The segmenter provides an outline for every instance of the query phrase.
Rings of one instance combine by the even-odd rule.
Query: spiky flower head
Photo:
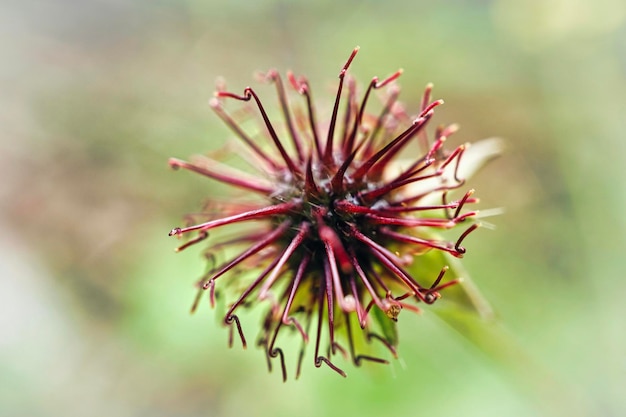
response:
[[[296,374],[300,373],[305,348],[313,338],[315,367],[325,364],[344,377],[345,373],[332,360],[338,352],[358,365],[364,360],[386,363],[385,359],[359,352],[373,341],[381,342],[395,357],[397,340],[394,324],[402,310],[419,311],[418,304],[430,305],[440,298],[441,291],[458,281],[443,279],[448,266],[443,265],[431,276],[414,276],[409,269],[425,253],[434,249],[460,258],[466,252],[461,242],[479,226],[473,219],[477,213],[467,207],[476,202],[471,189],[452,201],[447,193],[465,186],[462,163],[467,144],[446,151],[444,144],[457,126],[438,127],[430,140],[425,129],[442,100],[431,101],[431,85],[427,86],[415,117],[410,117],[397,101],[399,70],[383,80],[373,77],[359,101],[355,80],[346,73],[357,52],[355,48],[339,74],[339,83],[329,123],[319,123],[307,78],[286,74],[290,85],[302,98],[302,106],[292,106],[280,75],[273,69],[260,78],[276,86],[282,118],[279,126],[271,117],[254,89],[246,86],[242,95],[226,91],[221,85],[209,105],[245,145],[240,154],[249,162],[253,174],[224,166],[211,158],[199,157],[190,162],[170,158],[169,163],[243,190],[245,197],[220,204],[193,217],[190,226],[172,229],[170,236],[193,235],[176,250],[182,250],[208,238],[213,229],[244,223],[250,227],[235,227],[235,234],[218,238],[207,251],[213,261],[217,252],[227,253],[226,261],[214,263],[198,285],[208,291],[212,306],[216,299],[216,287],[227,281],[235,282],[240,294],[229,301],[223,320],[230,328],[230,345],[235,328],[244,347],[247,343],[238,313],[258,300],[268,303],[258,342],[265,350],[271,370],[271,358],[279,358],[284,380],[286,376],[285,356],[276,338],[289,329],[295,329],[302,339]],[[243,101],[242,113],[259,115],[263,131],[260,138],[249,134],[223,106],[225,100]],[[372,91],[382,89],[382,107],[376,116],[367,112],[366,107]],[[457,239],[450,241],[438,239],[435,230],[450,229],[462,226]]]

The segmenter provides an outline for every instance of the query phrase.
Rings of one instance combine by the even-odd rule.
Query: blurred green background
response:
[[[496,1],[239,1],[4,0],[0,6],[0,261],[0,415],[15,416],[317,416],[325,415],[530,416],[623,416],[626,412],[625,239],[626,71],[626,3],[618,0]],[[326,368],[316,369],[307,362],[301,379],[283,384],[278,371],[268,375],[262,350],[225,347],[227,334],[205,302],[193,317],[188,311],[195,294],[193,284],[204,268],[199,249],[173,254],[176,241],[165,236],[185,212],[194,211],[209,194],[221,192],[212,181],[167,169],[168,156],[184,157],[218,148],[231,135],[207,106],[217,76],[224,76],[234,92],[253,82],[253,71],[274,68],[309,75],[318,104],[330,107],[339,69],[355,44],[362,47],[350,71],[362,82],[404,68],[402,101],[416,105],[426,82],[435,83],[435,97],[447,101],[437,112],[436,123],[460,122],[457,141],[474,141],[491,135],[506,138],[507,152],[472,181],[485,207],[505,207],[506,213],[490,220],[498,228],[476,232],[467,240],[468,254],[464,263],[496,312],[497,324],[479,324],[470,334],[456,332],[427,311],[420,316],[403,315],[400,325],[400,359],[387,367],[345,368],[349,377],[344,380]],[[251,338],[256,323],[247,326]]]

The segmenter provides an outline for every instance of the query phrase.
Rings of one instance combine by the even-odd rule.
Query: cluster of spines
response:
[[[361,328],[367,328],[369,311],[375,306],[395,321],[402,308],[418,311],[417,307],[404,301],[409,298],[429,304],[437,300],[440,291],[457,281],[441,282],[447,267],[443,268],[431,286],[423,287],[402,267],[408,262],[361,230],[364,223],[385,243],[407,244],[423,249],[439,249],[458,257],[466,253],[461,243],[479,224],[472,223],[454,243],[405,234],[403,230],[422,228],[449,229],[475,215],[476,211],[462,212],[464,205],[477,202],[471,189],[460,200],[446,202],[447,192],[463,185],[464,179],[458,177],[458,168],[466,146],[460,146],[447,155],[442,148],[446,138],[457,130],[455,125],[437,129],[433,143],[429,145],[424,129],[442,100],[430,101],[431,85],[426,88],[418,115],[407,128],[382,145],[377,139],[390,119],[395,120],[401,112],[397,110],[398,88],[392,88],[379,116],[370,125],[364,123],[366,105],[372,91],[391,84],[402,74],[399,70],[383,80],[372,79],[360,104],[356,100],[356,84],[349,78],[347,105],[344,112],[343,131],[338,142],[335,133],[346,72],[357,52],[356,47],[339,74],[339,83],[325,142],[321,140],[308,80],[288,73],[289,84],[306,100],[308,134],[303,129],[307,124],[292,116],[282,79],[276,71],[267,72],[264,79],[276,85],[280,106],[291,142],[290,151],[285,147],[255,90],[247,86],[241,96],[219,89],[210,104],[217,114],[249,148],[252,157],[267,175],[261,179],[224,166],[206,157],[194,163],[171,159],[169,164],[175,168],[183,168],[268,198],[271,204],[254,206],[248,210],[237,210],[238,204],[233,204],[233,214],[171,231],[170,236],[196,231],[198,235],[178,248],[182,250],[207,238],[209,229],[246,221],[265,221],[269,229],[258,230],[223,243],[218,246],[250,244],[248,248],[207,275],[201,282],[202,289],[209,290],[211,303],[215,303],[215,280],[252,258],[264,268],[228,309],[224,321],[231,329],[229,340],[232,345],[233,325],[237,328],[243,347],[247,344],[236,311],[255,290],[261,300],[270,299],[273,305],[266,317],[260,342],[265,347],[268,358],[280,356],[284,379],[286,374],[282,350],[274,345],[281,326],[295,326],[306,345],[315,305],[318,317],[315,353],[315,366],[325,363],[340,374],[346,374],[328,359],[337,351],[347,353],[335,339],[335,312],[342,312],[347,327],[350,356],[357,365],[364,359],[383,363],[385,359],[355,354],[349,315],[355,311]],[[280,156],[275,158],[255,142],[222,107],[220,100],[225,98],[254,103],[273,146]],[[412,164],[390,178],[385,175],[392,161],[416,136],[425,153]],[[317,274],[316,291],[309,295],[311,304],[305,310],[307,323],[303,326],[291,313],[298,288]],[[451,168],[453,183],[443,181],[436,187],[413,194],[403,192],[414,183],[440,178]],[[324,313],[328,322],[329,353],[324,357],[320,351]],[[270,289],[284,275],[292,275],[282,295],[277,298]],[[434,205],[416,205],[425,195],[441,191],[442,203]],[[385,279],[389,275],[407,291],[395,297]],[[394,342],[368,331],[365,337],[381,340],[395,356]],[[443,210],[442,217],[409,216],[414,213]],[[327,224],[330,211],[344,220],[340,226]],[[369,294],[371,301],[363,303],[363,294]],[[311,201],[325,201],[326,205],[314,205]],[[312,247],[322,252],[322,256],[311,252]],[[298,375],[303,355],[302,351],[298,361]]]

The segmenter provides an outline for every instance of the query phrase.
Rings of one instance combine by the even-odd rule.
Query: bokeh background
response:
[[[244,1],[2,0],[0,12],[0,414],[8,416],[315,416],[327,415],[530,416],[623,416],[626,412],[625,240],[626,70],[626,3],[618,0],[526,0],[386,1]],[[491,136],[505,137],[507,152],[472,181],[485,207],[505,207],[505,214],[491,219],[496,230],[480,230],[467,240],[469,251],[464,263],[497,315],[494,323],[474,323],[464,331],[449,326],[428,311],[418,317],[403,316],[400,326],[400,359],[388,367],[347,368],[346,381],[326,368],[305,367],[301,380],[283,383],[277,370],[268,375],[262,350],[225,347],[227,335],[206,302],[194,316],[188,311],[195,294],[193,284],[204,268],[199,249],[175,254],[167,232],[211,194],[223,191],[209,180],[168,170],[166,160],[218,149],[231,135],[207,106],[217,76],[224,76],[234,92],[253,82],[253,71],[274,68],[308,74],[319,104],[330,108],[338,69],[356,44],[362,48],[350,71],[362,82],[402,69],[403,102],[416,103],[426,82],[435,83],[435,95],[447,101],[437,112],[436,123],[460,122],[459,142]]]

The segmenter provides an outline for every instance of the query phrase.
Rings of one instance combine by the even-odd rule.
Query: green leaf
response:
[[[384,338],[390,345],[395,346],[398,344],[397,323],[390,318],[378,307],[374,306],[371,311],[373,317],[379,326]]]
[[[468,313],[474,313],[483,318],[493,318],[493,312],[492,308],[473,282],[459,260],[446,252],[439,250],[432,250],[417,257],[414,262],[408,269],[409,273],[416,278],[423,285],[428,285],[428,281],[434,282],[439,273],[444,266],[448,266],[449,268],[444,277],[444,282],[457,279],[461,281],[457,284],[446,288],[441,291],[442,298],[435,303],[437,308],[432,309],[436,312],[441,309],[448,308],[459,309]]]

